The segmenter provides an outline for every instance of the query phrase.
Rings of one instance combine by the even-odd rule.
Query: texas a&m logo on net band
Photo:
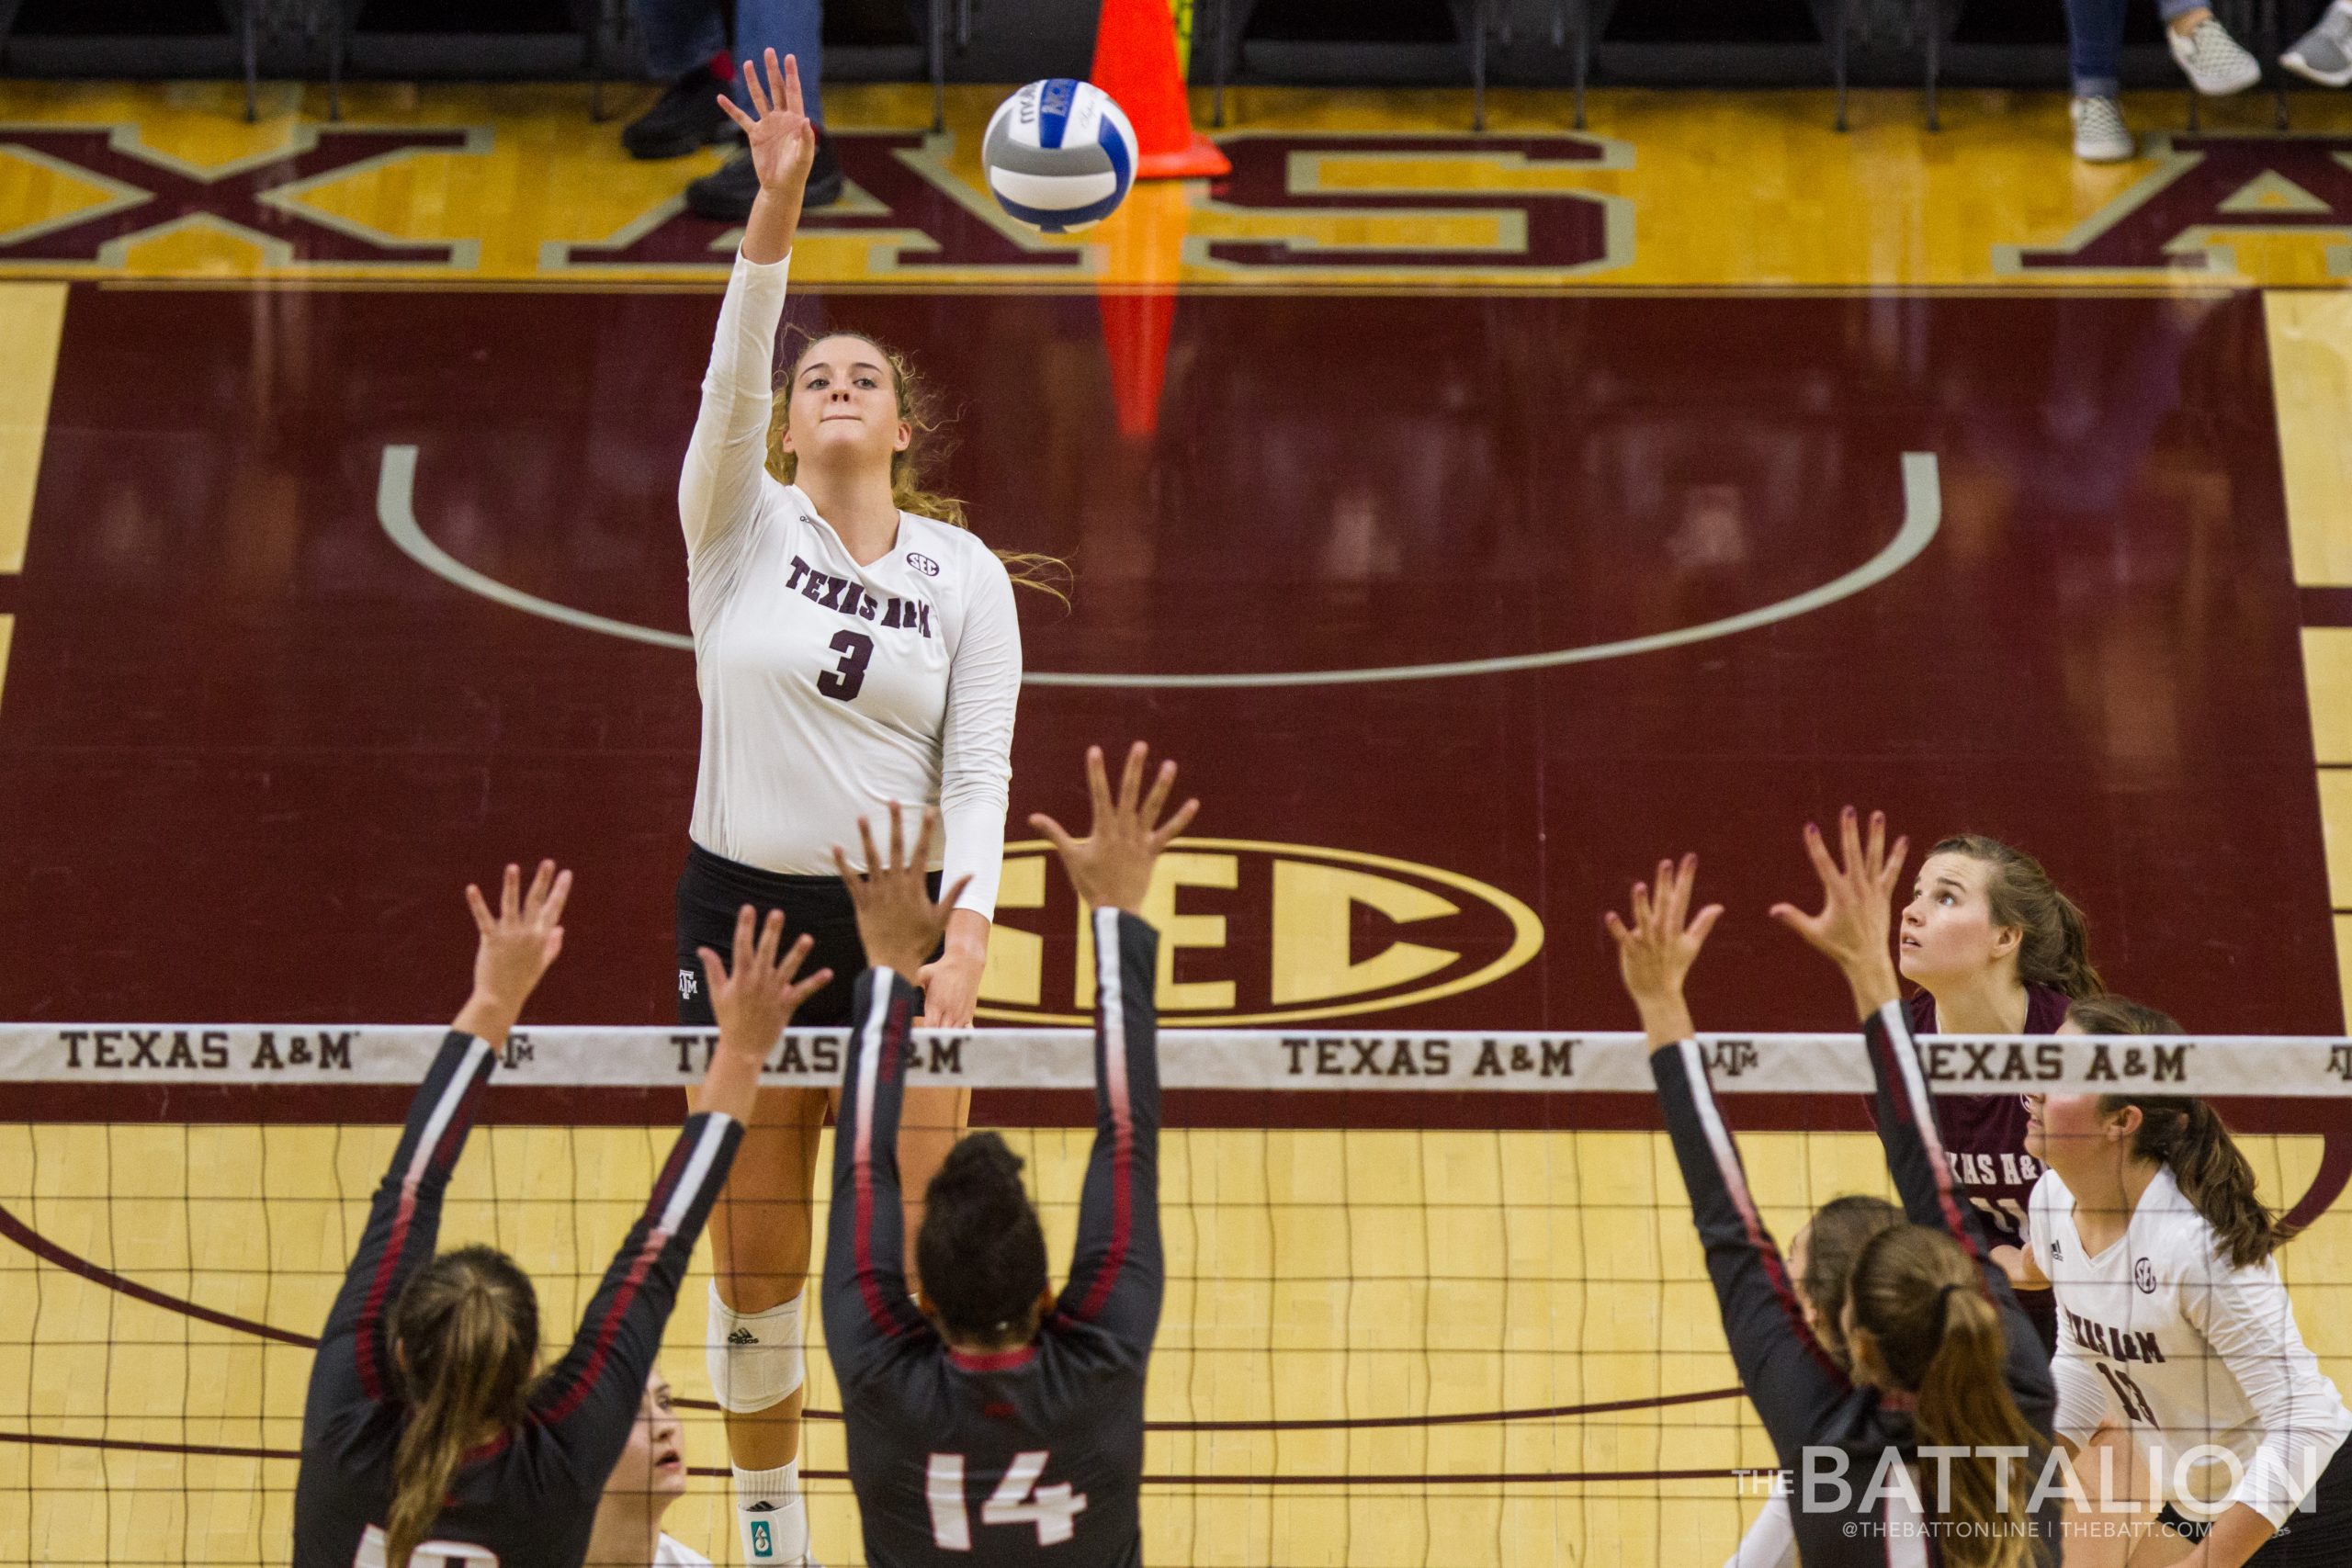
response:
[[[1938,1087],[1984,1086],[1988,1090],[2057,1082],[2077,1075],[2086,1083],[2158,1086],[2181,1084],[2188,1077],[2198,1045],[2194,1040],[2153,1040],[2143,1043],[2096,1040],[1927,1039],[1918,1042],[1925,1077]]]
[[[364,1032],[354,1028],[302,1030],[125,1026],[61,1029],[54,1037],[61,1066],[69,1073],[133,1074],[139,1072],[234,1075],[341,1075],[352,1072],[354,1040]]]
[[[1754,1041],[1736,1038],[1723,1038],[1702,1043],[1701,1048],[1711,1077],[1738,1078],[1760,1066],[1760,1056]]]
[[[1524,902],[1498,888],[1451,871],[1357,852],[1255,840],[1187,838],[1162,855],[1140,915],[1160,932],[1157,1007],[1167,1022],[1203,1027],[1240,1027],[1377,1013],[1492,985],[1532,960],[1544,942],[1542,921]],[[1034,840],[1008,845],[977,1017],[995,1022],[1084,1025],[1092,1022],[1095,970],[1091,927],[1065,877],[1053,874],[1049,844]]]

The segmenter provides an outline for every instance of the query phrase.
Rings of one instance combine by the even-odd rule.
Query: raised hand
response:
[[[823,968],[803,979],[797,975],[814,943],[806,932],[779,955],[784,930],[783,914],[773,909],[755,932],[756,914],[751,904],[740,908],[732,945],[732,966],[708,947],[698,948],[710,1003],[718,1025],[720,1052],[745,1052],[763,1060],[800,1005],[828,983],[833,972]]]
[[[1844,807],[1840,820],[1841,857],[1833,859],[1817,824],[1805,825],[1804,842],[1824,892],[1822,910],[1810,915],[1786,902],[1772,905],[1770,917],[1802,936],[1809,944],[1838,964],[1864,1012],[1872,1011],[1899,994],[1891,950],[1894,897],[1907,855],[1907,836],[1888,843],[1883,812],[1871,812],[1866,842],[1854,807]]]
[[[817,128],[805,113],[796,56],[786,55],[779,69],[777,52],[772,48],[764,51],[765,83],[752,61],[742,62],[743,82],[755,113],[747,114],[725,93],[718,96],[719,106],[743,131],[762,192],[791,199],[796,209],[809,174],[817,145]]]
[[[1136,912],[1148,892],[1155,860],[1192,822],[1200,803],[1190,798],[1164,821],[1159,820],[1171,794],[1178,768],[1172,761],[1163,761],[1147,795],[1141,786],[1148,755],[1148,746],[1139,739],[1130,747],[1115,798],[1110,789],[1102,749],[1090,746],[1085,761],[1093,822],[1086,839],[1077,839],[1048,815],[1034,814],[1028,823],[1054,844],[1079,895],[1092,906]]]
[[[955,903],[971,878],[963,876],[935,903],[929,894],[926,873],[932,843],[938,828],[938,812],[926,807],[911,855],[906,850],[902,809],[895,801],[889,807],[889,855],[887,863],[877,851],[868,818],[860,818],[859,826],[866,868],[863,874],[854,870],[839,845],[831,853],[851,897],[866,960],[874,967],[888,967],[911,982],[940,943]]]
[[[1661,861],[1657,868],[1655,894],[1647,884],[1634,883],[1632,891],[1632,922],[1630,926],[1612,910],[1603,916],[1606,928],[1618,947],[1621,978],[1637,1008],[1653,1044],[1667,1044],[1695,1033],[1683,993],[1685,978],[1723,910],[1721,905],[1709,905],[1690,918],[1689,910],[1698,857],[1686,852],[1679,863]]]
[[[454,1027],[500,1044],[544,974],[561,951],[564,933],[560,920],[573,881],[570,870],[559,871],[552,860],[541,861],[526,893],[523,887],[517,864],[504,867],[499,908],[494,914],[478,886],[468,884],[465,895],[478,931],[472,995]]]

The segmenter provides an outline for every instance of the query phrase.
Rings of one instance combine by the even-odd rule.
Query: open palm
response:
[[[1884,812],[1871,812],[1865,840],[1856,809],[1849,805],[1840,814],[1841,858],[1833,858],[1817,825],[1807,823],[1804,843],[1823,887],[1823,908],[1813,915],[1785,902],[1773,905],[1770,917],[1795,931],[1811,945],[1844,966],[1887,958],[1891,949],[1892,899],[1908,853],[1907,835],[1889,844]]]
[[[796,58],[786,54],[780,64],[775,50],[768,49],[764,54],[765,82],[752,61],[742,62],[746,90],[756,114],[748,114],[725,95],[719,95],[718,104],[744,133],[761,189],[774,195],[797,197],[805,187],[815,154],[818,132],[805,112]]]

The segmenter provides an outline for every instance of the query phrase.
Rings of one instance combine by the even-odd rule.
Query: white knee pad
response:
[[[707,1369],[717,1404],[725,1411],[748,1415],[769,1409],[802,1387],[804,1373],[800,1296],[760,1314],[738,1314],[723,1303],[713,1282],[710,1288],[706,1348]]]

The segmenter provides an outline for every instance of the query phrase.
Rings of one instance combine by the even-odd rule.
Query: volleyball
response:
[[[1087,228],[1114,211],[1131,186],[1138,157],[1136,137],[1125,113],[1108,95],[1088,82],[1069,78],[1035,81],[1018,89],[995,110],[984,136],[982,155],[991,192],[1009,216],[1046,233],[1071,232]]]

